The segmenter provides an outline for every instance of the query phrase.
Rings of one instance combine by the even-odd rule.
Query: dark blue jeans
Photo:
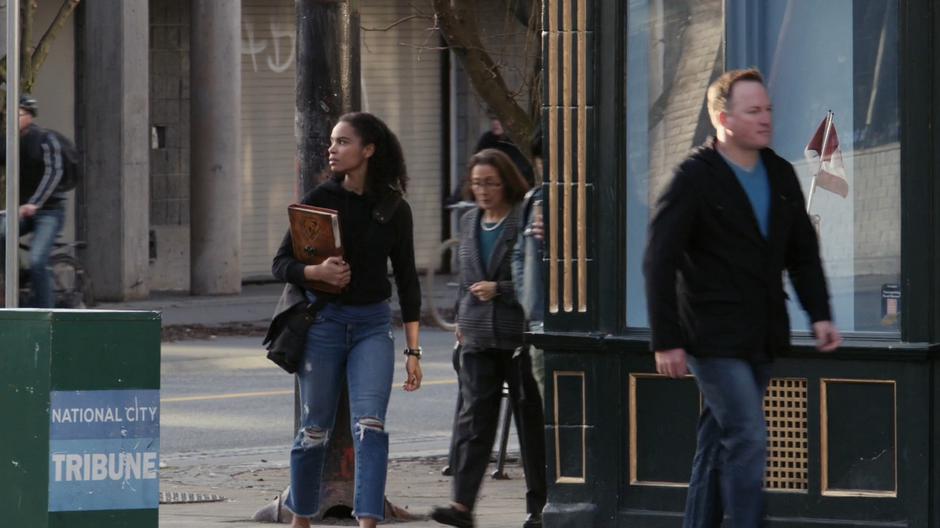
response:
[[[380,520],[384,518],[385,494],[389,441],[384,425],[394,373],[394,341],[390,326],[390,309],[387,302],[364,306],[340,306],[330,303],[323,308],[308,332],[303,364],[298,372],[302,409],[301,425],[291,451],[291,484],[286,506],[296,515],[306,517],[314,516],[320,508],[320,488],[327,451],[343,383],[348,387],[355,466],[355,486],[353,514],[356,518],[368,517]]]
[[[689,356],[688,365],[704,398],[704,406],[698,424],[697,448],[693,463],[683,528],[719,528],[726,513],[730,519],[730,528],[754,528],[762,526],[764,513],[763,485],[767,452],[767,431],[763,408],[763,398],[771,376],[770,363],[756,364],[734,358],[696,358]]]
[[[33,233],[29,254],[29,262],[31,293],[28,307],[39,308],[53,308],[55,304],[51,273],[48,268],[49,257],[52,251],[54,243],[60,232],[64,221],[64,210],[58,207],[38,210],[34,216],[20,220],[19,227],[20,236]],[[0,214],[0,269],[5,261],[6,214]]]

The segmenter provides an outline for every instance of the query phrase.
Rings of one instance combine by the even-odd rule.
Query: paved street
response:
[[[221,337],[209,340],[163,343],[161,377],[162,393],[161,447],[163,464],[175,466],[187,465],[210,459],[224,459],[232,463],[270,462],[286,464],[287,450],[293,434],[293,378],[266,360],[258,337]],[[439,455],[446,454],[456,394],[456,378],[451,366],[452,333],[425,329],[422,333],[424,382],[421,391],[409,394],[399,389],[404,377],[403,356],[396,354],[396,378],[387,419],[387,427],[391,437],[391,457]],[[400,348],[405,339],[399,329],[396,336],[396,347]]]

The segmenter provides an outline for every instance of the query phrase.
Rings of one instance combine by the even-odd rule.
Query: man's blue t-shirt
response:
[[[748,197],[756,217],[761,234],[766,238],[768,237],[770,214],[770,188],[768,176],[765,166],[760,158],[755,166],[749,171],[723,156],[725,160],[732,169],[735,175]]]

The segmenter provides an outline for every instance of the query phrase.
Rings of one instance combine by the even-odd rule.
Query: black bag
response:
[[[287,310],[277,315],[272,321],[263,345],[267,345],[267,358],[287,372],[292,374],[298,371],[302,360],[307,334],[310,326],[315,322],[317,313],[326,304],[327,299],[320,297],[314,303],[300,302],[296,303]]]
[[[57,190],[62,191],[69,191],[76,187],[82,178],[82,169],[80,161],[80,157],[76,146],[71,140],[59,132],[51,129],[45,129],[46,133],[54,138],[59,144],[63,165],[63,175]]]

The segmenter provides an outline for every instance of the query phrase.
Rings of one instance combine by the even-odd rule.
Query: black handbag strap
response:
[[[305,310],[309,316],[314,317],[332,298],[318,293],[316,300],[312,303],[308,303]]]

